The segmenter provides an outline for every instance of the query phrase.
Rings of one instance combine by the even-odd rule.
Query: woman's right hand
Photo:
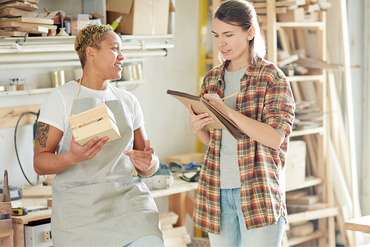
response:
[[[204,127],[208,124],[215,122],[215,120],[207,113],[195,114],[193,110],[191,105],[189,103],[188,108],[189,112],[189,116],[190,128],[193,133],[197,136],[202,132]]]
[[[73,136],[70,147],[70,151],[69,151],[73,158],[73,161],[76,163],[88,160],[94,158],[99,151],[103,148],[108,141],[109,139],[108,137],[104,137],[100,139],[96,138],[92,139],[82,146],[77,143]]]

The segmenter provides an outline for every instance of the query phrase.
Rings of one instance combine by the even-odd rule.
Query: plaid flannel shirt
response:
[[[236,103],[236,110],[248,117],[260,121],[285,132],[285,138],[278,151],[255,141],[245,134],[243,138],[238,141],[238,161],[241,179],[241,203],[247,229],[262,227],[275,223],[281,215],[286,218],[286,206],[282,189],[279,181],[281,169],[285,166],[285,161],[287,153],[288,139],[291,132],[294,116],[295,104],[290,86],[283,72],[270,62],[259,58],[255,64],[249,66],[241,79],[240,92],[237,96]],[[210,129],[210,140],[205,158],[200,174],[193,218],[195,227],[207,232],[220,233],[220,154],[221,130],[217,129]],[[225,85],[223,81],[225,70],[230,61],[226,61],[213,69],[205,76],[201,89],[201,95],[208,93],[216,93],[223,97]]]

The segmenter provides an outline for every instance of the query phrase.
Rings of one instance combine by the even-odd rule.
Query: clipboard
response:
[[[241,139],[244,138],[244,134],[239,128],[233,121],[203,98],[201,97],[178,91],[171,90],[167,90],[167,94],[171,95],[182,103],[183,103],[186,108],[190,104],[193,110],[197,114],[204,113],[208,113],[216,122],[206,125],[210,129],[224,129],[228,130],[233,137],[237,139]]]

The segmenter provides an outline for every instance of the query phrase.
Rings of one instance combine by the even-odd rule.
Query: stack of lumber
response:
[[[176,223],[178,219],[178,215],[173,212],[167,212],[169,213],[160,214],[159,219],[160,223],[160,227],[163,234],[164,245],[167,247],[187,247],[187,244],[191,243],[191,239],[189,234],[187,232],[186,226],[175,227],[172,225],[176,224]]]
[[[310,194],[310,192],[306,189],[300,189],[302,190],[290,191],[292,192],[287,192],[286,197],[286,199],[288,214],[292,214],[302,212],[306,212],[312,210],[322,209],[327,207],[327,204],[319,201],[320,200],[318,195]]]
[[[3,192],[0,196],[0,246],[13,246],[13,238],[14,232],[12,228],[11,212],[10,191],[9,193],[8,176],[6,169],[4,172],[4,181]]]
[[[290,27],[284,27],[284,26],[277,29],[277,37],[278,41],[277,54],[277,65],[282,68],[285,74],[290,76],[297,75],[313,75],[322,74],[322,69],[329,66],[322,61],[317,61],[317,67],[309,67],[308,65],[316,64],[314,62],[305,60],[308,59],[306,54],[303,34],[304,30],[298,28],[294,30]],[[288,22],[297,24],[305,22],[319,22],[321,18],[321,13],[331,7],[331,3],[326,0],[276,0],[275,3],[276,19],[277,23]],[[255,0],[253,4],[259,17],[259,22],[263,29],[268,25],[267,20],[267,0]],[[319,65],[324,65],[323,67],[319,67]]]
[[[294,130],[310,129],[315,128],[322,126],[323,117],[323,113],[320,109],[316,104],[315,102],[305,101],[297,101],[296,104],[296,108],[295,113],[296,115],[293,126]],[[293,94],[297,95],[297,93],[294,93],[294,88],[293,90]]]
[[[0,36],[24,36],[28,33],[35,34],[40,34],[45,36],[49,33],[54,35],[58,26],[53,25],[54,21],[48,18],[42,18],[36,17],[40,14],[32,12],[39,9],[37,4],[39,0],[0,0]]]
[[[277,22],[286,22],[309,21],[317,21],[319,12],[327,9],[331,7],[331,3],[326,0],[276,0],[275,5],[275,9],[277,16]],[[266,25],[267,4],[267,0],[252,0],[253,4],[259,17],[261,23]]]

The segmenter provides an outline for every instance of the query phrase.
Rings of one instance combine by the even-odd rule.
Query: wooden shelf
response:
[[[289,238],[288,243],[289,246],[293,246],[296,245],[312,240],[321,238],[323,235],[324,234],[320,231],[318,230],[310,234],[305,236],[299,237],[297,237]]]
[[[277,29],[282,28],[293,28],[310,29],[323,29],[325,26],[326,25],[322,22],[277,22],[276,25]]]
[[[296,190],[310,187],[318,185],[322,183],[322,179],[311,176],[305,178],[305,182],[299,185],[292,187],[288,187],[286,188],[286,192],[292,191]]]
[[[54,89],[52,88],[39,88],[41,89],[26,90],[12,91],[8,91],[0,92],[0,96],[11,96],[28,95],[46,94],[47,94],[51,92]]]
[[[196,182],[186,182],[180,179],[181,178],[175,178],[174,176],[174,183],[171,187],[167,189],[155,190],[151,190],[151,192],[154,198],[158,198],[160,197],[172,195],[178,193],[186,192],[196,190],[198,185],[198,183]]]
[[[288,76],[287,78],[289,82],[299,82],[312,81],[316,81],[323,82],[325,79],[323,75],[304,75],[300,76]]]
[[[0,97],[3,96],[13,96],[26,95],[30,95],[47,94],[51,92],[54,88],[38,88],[40,89],[26,90],[12,91],[8,91],[0,92]],[[118,87],[122,87],[135,85],[144,83],[146,81],[144,80],[129,80],[125,81],[115,81],[111,82],[111,84]]]
[[[314,134],[322,134],[324,133],[324,129],[323,127],[319,127],[317,128],[309,129],[297,130],[293,131],[291,135],[291,137],[295,137],[307,135]]]
[[[333,208],[328,208],[315,210],[298,213],[288,215],[288,222],[291,223],[296,223],[306,221],[319,219],[323,218],[327,218],[333,216],[335,216],[339,214],[339,208],[337,207],[331,207]]]

